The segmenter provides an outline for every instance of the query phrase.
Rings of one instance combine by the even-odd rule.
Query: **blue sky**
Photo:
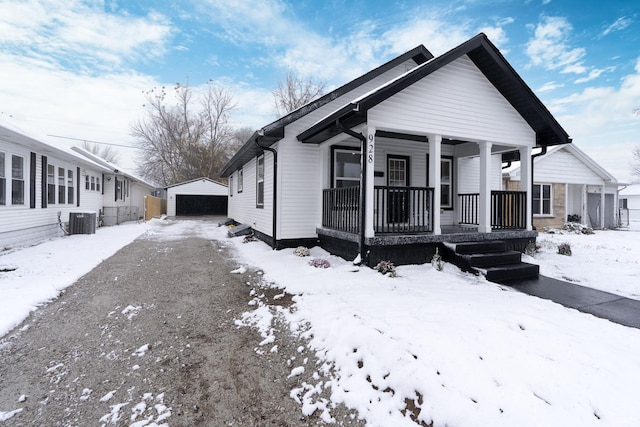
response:
[[[274,120],[272,90],[289,69],[327,83],[328,88],[336,87],[421,43],[437,56],[479,33],[484,31],[575,140],[576,144],[621,181],[630,181],[629,163],[633,147],[640,144],[640,116],[634,116],[633,109],[640,109],[640,2],[631,1],[565,1],[553,0],[509,1],[378,1],[178,0],[174,1],[122,0],[0,0],[0,119],[37,135],[53,135],[130,145],[129,125],[143,115],[144,91],[155,87],[187,82],[198,91],[210,80],[227,88],[238,105],[231,118],[236,126],[260,127]],[[56,144],[72,144],[72,139],[46,137]],[[122,149],[125,164],[135,151]]]

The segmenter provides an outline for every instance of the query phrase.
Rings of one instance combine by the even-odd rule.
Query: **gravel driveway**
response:
[[[235,321],[252,308],[249,304],[257,290],[264,295],[263,302],[288,308],[292,303],[290,294],[281,298],[282,291],[261,285],[259,272],[249,270],[242,274],[229,274],[238,266],[233,260],[232,245],[197,237],[197,220],[192,231],[170,240],[161,237],[163,233],[145,235],[124,248],[67,289],[60,297],[36,311],[21,325],[0,340],[0,414],[5,413],[1,426],[255,426],[303,426],[324,424],[317,412],[304,417],[300,405],[290,397],[291,390],[306,380],[305,375],[290,376],[292,359],[308,358],[308,366],[316,363],[305,344],[289,334],[286,325],[275,324],[277,351],[256,351],[262,338],[253,328],[236,326]],[[342,407],[331,411],[338,425],[364,425]]]

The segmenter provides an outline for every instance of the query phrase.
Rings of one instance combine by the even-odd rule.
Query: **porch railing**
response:
[[[402,187],[374,186],[374,233],[422,233],[431,232],[433,228],[433,189],[424,187]]]
[[[374,233],[422,233],[431,232],[433,228],[433,189],[422,187],[398,187],[374,186]],[[360,186],[328,189],[323,189],[323,205],[322,226],[331,229],[355,233],[360,230]]]
[[[491,225],[492,229],[526,229],[526,192],[516,191],[491,191]],[[459,194],[459,223],[463,225],[478,225],[479,193],[472,193],[470,194]]]
[[[359,212],[360,200],[360,185],[341,188],[323,189],[323,205],[322,226],[327,228],[354,233],[358,232],[360,228],[360,216]]]

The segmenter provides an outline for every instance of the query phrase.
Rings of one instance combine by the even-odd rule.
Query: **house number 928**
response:
[[[368,164],[369,163],[373,163],[374,161],[374,135],[369,133],[368,138],[367,159]]]

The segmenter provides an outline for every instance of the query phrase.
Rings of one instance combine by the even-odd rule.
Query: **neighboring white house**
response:
[[[167,216],[198,215],[227,215],[228,195],[228,189],[226,185],[220,183],[205,177],[175,184],[166,188],[167,192]]]
[[[359,255],[369,263],[384,259],[400,262],[426,262],[441,242],[503,239],[514,247],[521,247],[536,236],[531,224],[531,180],[522,179],[519,191],[502,192],[501,153],[517,151],[525,159],[524,168],[530,168],[532,148],[568,143],[570,138],[541,102],[484,34],[479,35],[435,59],[423,45],[417,47],[256,131],[225,166],[221,176],[229,178],[229,218],[252,227],[255,235],[268,242],[275,248],[318,243],[331,252],[350,258]]]
[[[113,164],[90,152],[79,147],[73,147],[73,150],[105,168],[106,172],[102,178],[102,193],[103,197],[100,218],[102,225],[110,226],[133,220],[144,219],[145,197],[154,191],[155,186],[132,174],[125,171],[117,165]],[[85,176],[84,188],[93,188],[92,178]]]
[[[69,150],[51,145],[29,136],[22,131],[8,125],[0,125],[0,250],[7,247],[22,246],[61,236],[69,221],[70,213],[91,213],[97,222],[98,213],[102,207],[102,175],[109,171],[102,166]],[[84,184],[88,178],[90,185],[86,188]],[[91,224],[94,230],[96,224]]]
[[[614,177],[574,144],[567,144],[550,148],[546,154],[535,157],[534,163],[533,196],[533,223],[536,228],[561,228],[568,221],[584,223],[595,229],[616,228],[619,224],[617,193],[621,184]],[[508,189],[514,183],[519,186],[521,170],[519,166],[504,174]]]
[[[630,222],[640,222],[640,184],[636,183],[625,187],[619,191],[619,205],[621,216],[621,221],[623,225],[629,225]]]

